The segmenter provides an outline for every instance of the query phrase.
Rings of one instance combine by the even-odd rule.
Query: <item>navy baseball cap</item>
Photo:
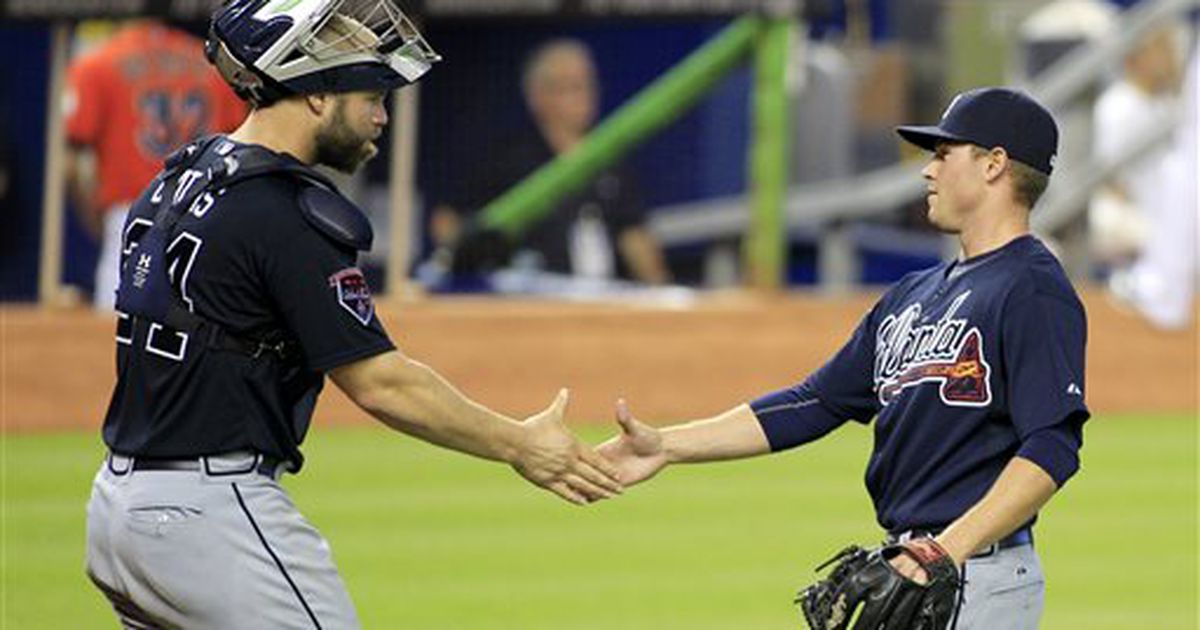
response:
[[[907,141],[932,152],[938,142],[970,143],[988,149],[995,147],[1003,147],[1010,157],[1048,175],[1053,169],[1058,143],[1058,129],[1053,117],[1047,109],[1023,92],[1006,88],[986,87],[963,92],[953,98],[937,126],[899,126],[895,131]]]

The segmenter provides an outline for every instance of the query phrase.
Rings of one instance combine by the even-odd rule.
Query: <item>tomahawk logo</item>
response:
[[[922,308],[920,303],[913,304],[897,315],[893,314],[884,319],[877,334],[874,380],[879,401],[885,406],[905,389],[927,383],[940,383],[939,395],[946,405],[979,407],[988,405],[991,401],[989,380],[990,368],[984,357],[982,334],[977,327],[967,328],[968,320],[954,317],[970,294],[969,290],[956,297],[937,323],[920,324]]]

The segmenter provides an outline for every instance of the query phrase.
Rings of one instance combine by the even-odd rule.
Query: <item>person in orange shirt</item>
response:
[[[128,207],[161,168],[164,157],[193,139],[209,134],[231,131],[246,117],[247,109],[203,56],[203,41],[188,33],[154,20],[138,19],[124,24],[110,40],[74,60],[68,70],[68,85],[65,97],[66,135],[70,146],[67,177],[72,198],[87,231],[101,244],[95,275],[94,306],[103,311],[113,310],[119,270],[121,236]]]

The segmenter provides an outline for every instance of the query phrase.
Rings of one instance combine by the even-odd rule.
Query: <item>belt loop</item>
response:
[[[269,478],[273,481],[278,481],[280,468],[280,463],[271,458],[264,455],[260,455],[259,462],[256,467],[257,472]]]
[[[252,453],[248,451],[236,451],[216,455],[199,457],[203,475],[210,478],[223,478],[251,473],[256,471],[263,455],[256,453]],[[230,467],[228,461],[222,462],[221,459],[239,458],[237,457],[247,457],[249,465],[239,465],[235,467]]]
[[[106,458],[106,466],[109,472],[115,476],[122,477],[127,475],[132,472],[134,463],[134,458],[115,454],[110,452]]]
[[[289,464],[288,460],[279,458],[264,454],[261,454],[259,463],[256,467],[257,472],[277,482],[288,469]]]

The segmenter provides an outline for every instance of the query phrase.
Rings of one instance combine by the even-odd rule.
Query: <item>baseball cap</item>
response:
[[[934,150],[938,142],[948,141],[974,144],[984,148],[1003,147],[1010,157],[1048,175],[1053,169],[1058,143],[1058,129],[1053,117],[1048,110],[1024,92],[1001,87],[986,87],[960,93],[950,103],[937,126],[898,126],[895,131],[905,140],[927,150]]]

